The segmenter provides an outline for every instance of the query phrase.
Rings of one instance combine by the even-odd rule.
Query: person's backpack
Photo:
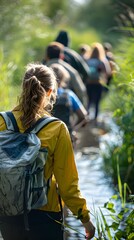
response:
[[[98,81],[99,83],[100,78],[100,74],[101,74],[103,67],[103,63],[98,59],[92,58],[88,60],[88,63],[87,61],[90,70],[89,79],[89,81],[93,82],[97,82]]]
[[[57,99],[55,104],[53,108],[53,115],[57,118],[58,118],[64,122],[67,126],[70,132],[71,132],[72,129],[71,128],[70,117],[72,109],[72,108],[69,97],[68,91],[65,89],[62,93],[57,96]]]
[[[28,129],[23,133],[19,132],[19,128],[12,112],[2,112],[0,115],[4,118],[6,125],[7,129],[3,131],[0,131],[0,216],[14,216],[24,214],[25,225],[26,229],[28,227],[27,218],[27,213],[32,209],[36,209],[42,206],[47,204],[47,197],[48,183],[44,177],[44,168],[47,158],[47,148],[41,148],[41,143],[39,139],[36,134],[45,126],[51,122],[57,120],[56,118],[52,117],[41,118],[36,122],[34,126]]]

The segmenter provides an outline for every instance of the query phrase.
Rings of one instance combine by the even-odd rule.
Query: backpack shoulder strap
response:
[[[58,121],[58,118],[52,117],[43,117],[38,120],[37,121],[34,125],[34,126],[31,127],[26,130],[25,133],[29,133],[29,132],[37,134],[40,130],[51,122],[56,121]]]
[[[3,118],[6,124],[7,129],[12,131],[19,132],[19,129],[15,118],[12,112],[0,112],[0,114]]]

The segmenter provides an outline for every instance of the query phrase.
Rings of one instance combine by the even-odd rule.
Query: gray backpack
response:
[[[27,221],[27,213],[32,209],[36,209],[42,206],[47,204],[47,197],[48,183],[44,177],[44,168],[47,158],[47,154],[48,152],[46,148],[41,148],[41,143],[39,139],[36,134],[45,126],[49,123],[53,121],[57,120],[57,118],[51,117],[43,118],[39,119],[33,127],[28,129],[24,133],[20,133],[18,128],[17,123],[12,112],[1,112],[0,115],[4,118],[6,125],[7,129],[0,132],[0,216],[14,216],[24,214],[25,225]]]

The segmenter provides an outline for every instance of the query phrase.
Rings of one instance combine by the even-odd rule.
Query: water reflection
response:
[[[95,214],[95,209],[96,209],[103,206],[105,202],[107,202],[114,192],[112,186],[110,188],[110,179],[105,177],[105,175],[103,171],[102,170],[102,159],[100,155],[100,151],[99,148],[91,147],[85,147],[87,148],[83,148],[75,153],[75,157],[79,175],[79,183],[82,194],[87,200],[87,203],[88,207],[93,215]],[[81,224],[81,222],[74,217],[68,209],[67,212],[68,216],[66,218],[66,223],[78,231],[78,232],[72,231],[74,230],[67,229],[68,233],[65,234],[65,239],[68,240],[75,240],[84,239],[84,236],[80,234],[80,233],[84,234],[84,230]],[[92,220],[95,225],[95,219],[92,215]]]

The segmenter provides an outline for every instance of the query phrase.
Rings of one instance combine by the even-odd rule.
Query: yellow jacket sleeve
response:
[[[60,195],[66,205],[71,211],[75,216],[76,214],[79,218],[80,216],[81,221],[86,222],[89,220],[89,216],[88,212],[89,212],[86,206],[86,202],[84,198],[81,195],[80,190],[78,184],[78,174],[75,162],[73,149],[69,133],[64,123],[60,124],[60,128],[58,132],[57,141],[54,149],[53,158],[53,172],[57,182]]]

